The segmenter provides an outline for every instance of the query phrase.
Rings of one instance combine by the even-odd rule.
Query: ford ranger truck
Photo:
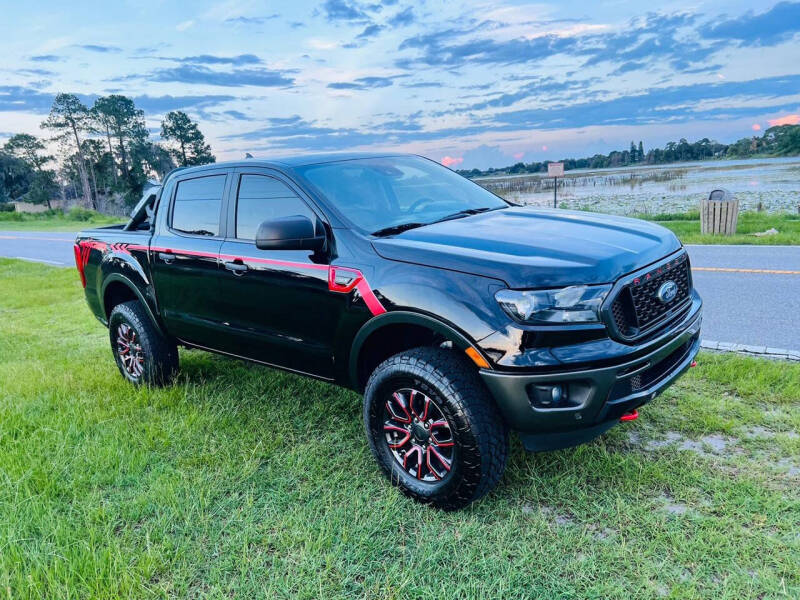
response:
[[[670,231],[653,223],[602,214],[514,206],[435,162],[413,155],[348,154],[234,162],[179,169],[167,175],[161,187],[147,192],[126,225],[84,230],[75,241],[75,258],[89,308],[108,329],[113,356],[122,375],[134,384],[167,385],[179,367],[178,347],[201,349],[274,367],[344,386],[363,394],[363,418],[367,442],[386,477],[410,497],[443,509],[459,509],[495,488],[507,462],[510,429],[530,451],[561,449],[592,440],[619,422],[636,418],[638,408],[654,399],[692,365],[700,344],[701,300],[694,289],[687,251]]]

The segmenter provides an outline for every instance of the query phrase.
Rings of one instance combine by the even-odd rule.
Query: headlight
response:
[[[511,317],[520,322],[533,324],[538,323],[556,324],[561,323],[596,323],[600,321],[599,308],[611,288],[611,285],[602,285],[588,286],[582,285],[557,289],[545,290],[522,291],[505,289],[497,292],[494,296],[501,306]]]

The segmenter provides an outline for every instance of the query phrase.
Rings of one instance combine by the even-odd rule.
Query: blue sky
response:
[[[263,157],[338,150],[397,150],[421,153],[456,167],[482,167],[608,152],[642,139],[646,148],[681,138],[709,137],[728,142],[760,131],[775,123],[800,121],[800,2],[711,1],[518,2],[329,0],[302,2],[124,0],[116,2],[4,2],[4,34],[0,42],[0,139],[18,131],[42,134],[38,127],[56,92],[74,92],[90,103],[95,96],[118,92],[136,98],[155,134],[164,112],[181,108],[197,119],[219,158],[240,158],[247,152]]]

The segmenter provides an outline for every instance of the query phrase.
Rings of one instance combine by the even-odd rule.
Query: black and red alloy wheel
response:
[[[391,453],[401,468],[421,482],[436,482],[445,479],[451,470],[454,458],[455,441],[450,425],[441,410],[432,399],[420,391],[410,388],[402,388],[393,392],[385,402],[383,418],[383,428],[386,443]]]

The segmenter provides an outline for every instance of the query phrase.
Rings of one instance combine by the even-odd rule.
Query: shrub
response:
[[[96,217],[100,215],[95,211],[75,206],[70,209],[67,214],[67,218],[71,220],[80,221],[89,221]]]
[[[13,204],[5,202],[0,202],[0,212],[15,212],[16,208],[17,207]]]

